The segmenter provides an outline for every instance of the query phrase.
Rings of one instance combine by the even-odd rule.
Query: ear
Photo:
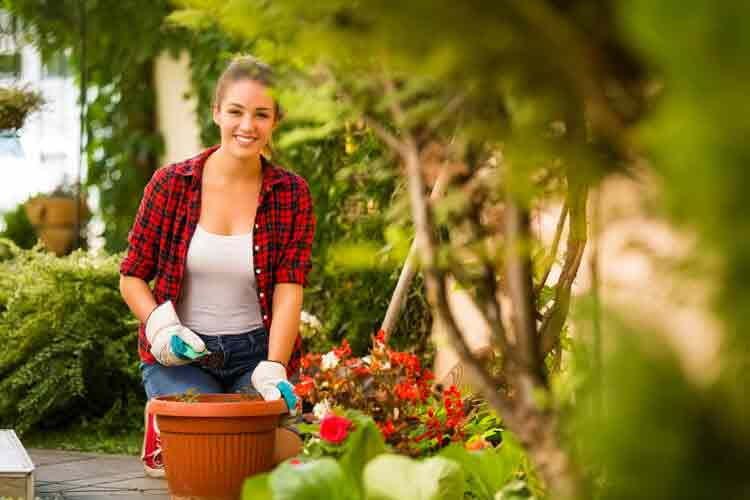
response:
[[[212,109],[212,114],[213,122],[218,126],[220,126],[219,119],[220,112],[219,107],[218,105],[214,105]]]

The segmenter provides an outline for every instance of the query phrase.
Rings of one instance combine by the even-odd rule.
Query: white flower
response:
[[[330,351],[322,356],[321,361],[321,370],[324,371],[335,368],[339,364],[339,359],[333,351]]]
[[[321,420],[331,411],[331,407],[329,402],[326,398],[316,404],[313,408],[313,414],[317,420]]]
[[[300,319],[302,323],[306,325],[315,330],[318,330],[322,328],[322,325],[319,319],[313,315],[305,311],[301,311],[301,315]]]
[[[361,359],[364,364],[369,365],[372,363],[372,357],[369,355],[367,355],[361,358]]]

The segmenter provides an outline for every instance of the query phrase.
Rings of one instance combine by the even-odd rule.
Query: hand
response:
[[[286,368],[282,363],[266,360],[259,363],[251,375],[251,382],[256,391],[267,401],[273,400],[277,400],[283,397],[289,411],[293,416],[296,412],[297,399],[294,393],[293,386],[287,379],[286,372]]]
[[[171,348],[172,337],[176,336],[198,353],[205,352],[206,346],[197,334],[181,324],[171,301],[167,301],[153,309],[146,322],[146,336],[151,346],[150,351],[161,365],[172,366],[189,364],[192,360],[177,355]]]

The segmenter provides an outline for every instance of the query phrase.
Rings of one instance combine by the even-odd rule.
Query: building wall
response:
[[[194,155],[202,149],[196,112],[197,102],[194,97],[187,97],[191,90],[190,77],[189,55],[184,50],[177,59],[165,51],[156,59],[154,68],[157,108],[157,119],[158,129],[162,133],[165,143],[165,150],[161,165],[177,161]]]

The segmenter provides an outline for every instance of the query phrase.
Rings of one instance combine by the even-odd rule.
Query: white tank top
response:
[[[212,335],[223,335],[243,333],[263,325],[259,306],[254,272],[252,246],[253,236],[252,232],[238,235],[220,235],[208,232],[198,225],[190,242],[188,251],[181,298],[175,308],[183,325],[198,333]]]

